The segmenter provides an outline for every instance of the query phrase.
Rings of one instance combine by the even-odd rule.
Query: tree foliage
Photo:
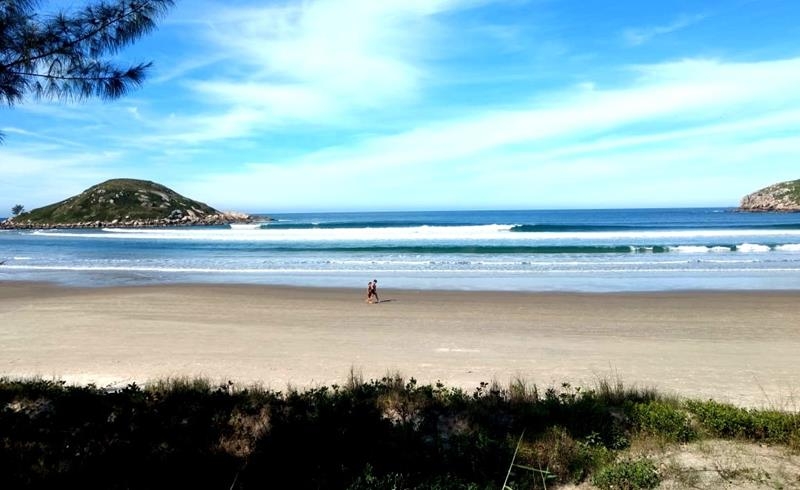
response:
[[[130,66],[119,66],[105,58],[115,55],[119,50],[155,29],[157,20],[174,4],[174,0],[130,0],[94,1],[70,13],[62,12],[46,16],[36,12],[39,2],[35,0],[0,0],[0,103],[11,106],[23,102],[29,97],[65,100],[81,100],[92,97],[115,99],[124,95],[133,88],[140,86],[151,63],[142,63]]]
[[[20,204],[16,204],[11,209],[13,216],[17,216],[23,212],[24,212],[24,206]]]

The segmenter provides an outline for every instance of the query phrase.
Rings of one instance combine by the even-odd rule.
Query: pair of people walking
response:
[[[380,301],[377,291],[377,281],[376,279],[368,283],[367,291],[367,295],[366,302],[371,304],[372,302],[379,303]]]

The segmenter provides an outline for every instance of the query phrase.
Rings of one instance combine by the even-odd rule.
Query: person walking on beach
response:
[[[373,283],[369,282],[367,287],[367,291],[366,302],[368,303],[372,303],[373,289]]]
[[[371,284],[371,295],[375,300],[375,302],[380,303],[380,300],[377,291],[377,279],[374,279],[372,283]]]

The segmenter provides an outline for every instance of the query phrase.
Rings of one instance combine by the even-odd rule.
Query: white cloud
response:
[[[777,103],[784,108],[789,104],[800,105],[800,94],[796,94],[794,88],[800,81],[800,58],[784,61],[744,64],[727,64],[714,61],[687,60],[683,62],[636,68],[642,75],[634,85],[628,88],[575,94],[543,107],[531,107],[519,110],[485,112],[464,120],[442,122],[425,125],[397,135],[368,140],[358,148],[346,148],[344,159],[351,162],[359,160],[370,162],[380,155],[384,164],[408,165],[417,162],[432,163],[460,158],[500,148],[523,144],[539,144],[565,137],[574,139],[583,135],[604,132],[639,123],[658,122],[663,119],[697,119],[720,117],[756,105],[756,110],[774,110]],[[331,158],[329,152],[310,156],[311,160],[325,161]]]
[[[66,193],[52,174],[67,172],[77,191],[108,177],[135,176],[158,180],[218,207],[263,210],[447,207],[568,206],[572,200],[623,205],[654,198],[655,189],[669,197],[669,188],[700,189],[684,182],[686,173],[706,184],[735,164],[738,178],[715,191],[716,198],[754,182],[755,176],[768,182],[789,175],[800,156],[800,148],[789,144],[800,137],[800,58],[746,63],[693,59],[619,67],[585,64],[580,73],[553,73],[565,89],[544,91],[522,66],[520,78],[505,86],[464,46],[456,53],[437,41],[465,38],[453,16],[438,15],[476,5],[479,1],[323,0],[264,4],[251,8],[209,1],[204,8],[191,4],[201,18],[180,35],[202,35],[205,60],[188,60],[164,68],[164,76],[134,99],[110,105],[91,103],[77,107],[35,103],[20,108],[33,124],[13,123],[22,141],[37,143],[23,154],[4,147],[0,167],[19,166],[11,178],[56,200]],[[671,24],[630,31],[630,42],[641,43],[702,21],[702,16],[680,18]],[[529,51],[553,40],[524,38],[530,31],[516,32]],[[482,76],[453,88],[453,76],[465,71]],[[484,32],[475,45],[492,54],[498,43],[486,47]],[[103,156],[98,152],[121,149],[127,154]],[[610,69],[622,83],[609,86]],[[650,192],[635,184],[650,180]],[[454,93],[438,98],[449,87]]]
[[[54,149],[58,146],[77,147],[81,147],[85,148],[85,145],[84,145],[72,140],[58,137],[54,137],[44,134],[14,127],[7,127],[5,128],[0,128],[0,133],[3,133],[28,137],[37,140],[50,142]],[[39,146],[40,151],[44,151],[43,147]]]
[[[427,76],[426,63],[438,49],[435,40],[443,28],[435,16],[440,13],[484,3],[476,0],[381,0],[321,0],[272,4],[265,6],[223,6],[211,2],[195,14],[199,20],[187,19],[180,21],[201,34],[206,61],[192,59],[173,68],[167,67],[161,81],[168,81],[178,74],[186,74],[213,63],[213,69],[181,82],[198,104],[185,104],[180,113],[153,124],[158,130],[137,140],[142,144],[198,144],[227,139],[246,138],[279,127],[303,124],[338,126],[357,124],[370,114],[420,101],[420,92]]]
[[[800,82],[800,58],[758,63],[727,63],[711,60],[691,60],[633,68],[636,77],[628,88],[586,91],[576,88],[573,94],[546,98],[552,102],[511,111],[488,111],[463,120],[441,121],[389,136],[367,138],[352,147],[330,147],[298,159],[251,165],[242,173],[200,177],[190,184],[200,195],[223,192],[222,201],[241,202],[250,209],[264,209],[274,205],[303,208],[305,192],[312,192],[318,206],[337,209],[370,206],[378,195],[388,207],[399,207],[413,191],[417,203],[447,207],[456,196],[485,204],[561,202],[558,194],[551,191],[568,183],[592,182],[593,194],[579,193],[584,199],[613,200],[616,205],[628,198],[631,204],[654,195],[645,191],[622,194],[617,186],[628,179],[652,180],[652,175],[666,169],[660,187],[688,171],[707,175],[723,172],[727,165],[762,165],[762,161],[775,162],[763,175],[783,171],[800,157],[800,149],[786,143],[796,141],[800,119],[800,95],[794,89]],[[267,201],[257,197],[246,203],[236,196],[271,196]],[[705,195],[722,200],[724,188]],[[790,135],[773,139],[772,133],[790,131]],[[237,189],[235,196],[215,189],[223,188]],[[534,187],[534,183],[549,183],[545,188]],[[597,180],[607,180],[607,185],[597,186]]]
[[[304,86],[297,84],[264,84],[249,82],[242,83],[230,82],[198,82],[192,85],[192,89],[213,100],[227,104],[233,107],[245,107],[266,115],[265,119],[278,121],[285,120],[291,121],[295,119],[312,120],[316,118],[326,119],[338,113],[338,102],[312,87]]]
[[[119,161],[120,154],[113,152],[98,152],[87,150],[67,152],[63,146],[41,145],[26,145],[25,151],[18,151],[8,148],[2,148],[2,160],[0,164],[0,185],[4,190],[0,199],[0,216],[4,216],[6,211],[14,204],[21,203],[29,210],[75,195],[91,185],[115,176],[108,170],[114,163]]]
[[[706,14],[696,14],[694,15],[682,15],[669,24],[639,28],[632,28],[626,29],[623,33],[623,37],[628,45],[637,46],[648,42],[656,37],[672,33],[684,29],[700,22],[709,16]]]
[[[221,75],[218,79],[192,85],[203,94],[211,91],[230,103],[259,105],[269,114],[274,112],[282,116],[290,115],[291,102],[281,101],[282,95],[301,100],[296,117],[301,119],[331,115],[333,108],[369,108],[414,97],[423,74],[419,64],[420,53],[425,53],[427,38],[432,28],[430,16],[450,6],[451,2],[423,1],[325,1],[300,2],[260,8],[232,9],[219,14],[209,35],[212,50],[221,50],[237,67],[232,79]],[[309,113],[309,101],[319,105],[321,114]],[[244,91],[237,89],[242,76],[247,80]]]

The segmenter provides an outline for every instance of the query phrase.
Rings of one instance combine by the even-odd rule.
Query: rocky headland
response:
[[[800,178],[799,180],[789,181],[774,184],[747,195],[742,198],[739,209],[743,211],[765,211],[796,212],[800,211]]]
[[[221,225],[235,223],[252,223],[254,218],[244,213],[219,211],[201,202],[187,198],[160,184],[148,181],[132,179],[112,179],[89,188],[77,195],[56,203],[27,212],[0,222],[0,228],[7,229],[97,228],[108,227],[130,228],[147,227]]]

